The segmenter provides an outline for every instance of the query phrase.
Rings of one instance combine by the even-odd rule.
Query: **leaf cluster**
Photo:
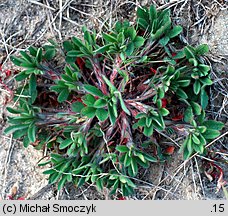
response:
[[[48,150],[47,160],[38,165],[50,167],[43,173],[49,175],[49,183],[58,183],[58,189],[62,188],[66,182],[72,182],[79,187],[86,183],[95,184],[100,191],[105,187],[110,188],[111,194],[115,194],[119,188],[125,197],[134,193],[135,184],[133,178],[140,174],[139,170],[148,168],[150,163],[163,162],[166,157],[162,153],[162,146],[158,140],[154,143],[155,139],[168,131],[172,133],[180,126],[184,130],[181,149],[185,160],[195,153],[206,154],[205,146],[211,140],[219,136],[223,123],[212,120],[208,120],[205,116],[205,110],[208,104],[207,88],[213,83],[210,77],[210,67],[204,63],[203,57],[209,50],[208,46],[204,44],[195,47],[183,45],[179,39],[183,27],[172,24],[169,10],[158,11],[153,5],[149,8],[138,8],[136,23],[132,24],[128,21],[119,22],[108,32],[104,32],[100,37],[93,31],[83,28],[83,38],[73,37],[59,45],[50,39],[49,44],[39,48],[31,47],[26,51],[21,51],[19,57],[11,57],[12,63],[24,69],[17,75],[16,80],[22,84],[15,92],[14,100],[18,102],[16,108],[7,108],[13,116],[9,117],[9,127],[5,130],[6,134],[13,133],[14,139],[22,139],[25,147],[30,144],[39,149],[45,146]],[[61,55],[63,60],[61,65],[56,65],[55,59]],[[177,113],[177,107],[181,107],[181,114]],[[141,137],[140,141],[135,137]]]

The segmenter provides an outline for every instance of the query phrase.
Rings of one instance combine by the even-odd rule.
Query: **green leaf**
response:
[[[188,150],[187,148],[188,136],[184,139],[184,141],[180,148],[179,152],[183,152],[184,159],[186,159],[187,158]]]
[[[124,166],[126,167],[130,166],[132,158],[131,160],[131,157],[127,154],[125,154],[124,159]]]
[[[201,125],[205,120],[205,111],[206,110],[202,109],[201,113],[198,117],[197,115],[197,120]]]
[[[26,123],[24,124],[31,123],[33,120],[34,122],[34,117],[30,115],[28,116],[29,115],[24,116],[25,115],[21,116],[18,116],[10,118],[12,117],[8,117],[10,125],[11,124],[22,124]]]
[[[181,59],[185,57],[185,55],[184,50],[182,50],[178,52],[177,53],[176,55],[171,58],[175,59]]]
[[[201,145],[205,146],[207,142],[203,136],[204,135],[200,134],[199,135],[198,137],[200,141],[200,145]]]
[[[126,59],[125,55],[122,51],[120,54],[121,61],[122,59],[123,63]]]
[[[103,78],[105,82],[109,87],[111,91],[112,92],[116,91],[118,94],[118,91],[116,87],[112,84],[110,80],[105,77],[107,76],[102,75]]]
[[[25,73],[32,73],[36,71],[37,71],[36,66],[34,64],[25,62],[26,63],[21,63],[21,65],[19,66],[29,69],[25,71],[27,72]]]
[[[79,180],[77,187],[80,187],[85,183],[86,179],[86,178],[81,177]]]
[[[193,144],[193,147],[194,151],[202,154],[204,151],[204,149],[203,145],[199,144],[201,145]]]
[[[63,102],[68,99],[69,93],[68,89],[63,89],[60,93],[58,97],[58,102],[62,103]]]
[[[98,191],[102,191],[104,187],[103,183],[103,179],[101,178],[100,178],[96,180],[96,185],[98,189]]]
[[[192,139],[195,144],[200,144],[200,141],[198,137],[194,134],[192,134]]]
[[[42,60],[42,49],[40,48],[38,48],[36,56],[36,60],[39,64]]]
[[[94,96],[89,94],[88,94],[82,97],[82,99],[83,103],[87,105],[88,106],[93,106],[96,100]]]
[[[66,74],[62,74],[61,77],[64,81],[68,82],[72,82],[75,80],[73,80],[71,76],[70,78],[70,76]]]
[[[186,80],[188,79],[184,80],[178,80],[177,83],[182,87],[188,87],[190,85],[191,81],[192,80]]]
[[[149,9],[149,17],[151,22],[152,22],[157,18],[157,14],[156,7],[153,5],[151,5]]]
[[[140,19],[139,17],[138,22],[139,27],[143,29],[144,30],[146,30],[148,28],[149,24],[145,19],[141,18]]]
[[[30,75],[28,74],[26,74],[25,71],[23,71],[21,72],[15,76],[15,80],[17,81],[21,81],[25,79]]]
[[[31,124],[28,129],[28,137],[30,142],[34,143],[36,140],[36,126],[33,124]]]
[[[133,172],[133,176],[136,176],[138,172],[138,166],[135,159],[132,158],[131,165],[132,170]]]
[[[94,107],[85,107],[81,110],[81,114],[88,117],[89,118],[93,118],[95,116],[96,110]]]
[[[168,43],[170,39],[170,38],[166,36],[164,37],[163,38],[159,40],[159,42],[162,46],[166,46]]]
[[[80,102],[74,102],[71,106],[72,111],[78,113],[82,112],[81,111],[84,107],[84,105]]]
[[[210,66],[203,64],[199,64],[198,67],[198,69],[206,75],[207,75],[210,70]]]
[[[196,54],[199,55],[203,55],[209,52],[209,46],[206,44],[203,44],[199,45],[196,49]]]
[[[106,52],[109,51],[109,50],[112,45],[113,44],[109,44],[104,46],[103,46],[99,48],[94,51],[94,55],[101,54]]]
[[[145,136],[149,137],[153,135],[153,125],[152,125],[149,127],[145,126],[144,129],[143,133],[144,133]]]
[[[153,119],[153,124],[156,129],[157,127],[157,129],[162,131],[163,129],[164,131],[165,126],[163,117],[160,115],[158,116],[154,116]]]
[[[186,146],[183,151],[183,156],[184,160],[187,160],[191,155],[191,154],[188,150]]]
[[[60,178],[62,174],[57,172],[54,173],[49,176],[49,184],[53,184]]]
[[[53,159],[57,162],[59,163],[64,161],[64,157],[63,156],[59,154],[52,153],[50,154],[51,158],[52,159]]]
[[[194,117],[192,108],[190,106],[185,110],[184,115],[184,121],[190,123],[192,122]]]
[[[122,153],[126,153],[130,151],[130,150],[127,146],[121,145],[117,146],[116,145],[116,150]]]
[[[213,83],[214,82],[210,79],[206,77],[204,78],[200,78],[200,82],[204,84],[205,86],[208,85],[212,85]]]
[[[82,30],[84,34],[84,41],[87,41],[89,45],[90,43],[92,46],[93,42],[91,35],[88,30],[84,25],[82,29]]]
[[[107,106],[107,101],[101,98],[101,99],[96,100],[94,104],[93,103],[93,107],[97,108],[101,108]]]
[[[164,33],[164,29],[162,28],[158,29],[155,33],[156,34],[151,34],[152,39],[155,40],[159,39]]]
[[[152,122],[153,119],[151,117],[147,117],[146,120],[146,126],[149,127],[151,126]]]
[[[42,173],[45,175],[49,175],[57,172],[53,169],[49,169],[47,170],[46,170]]]
[[[196,80],[193,85],[193,89],[195,94],[198,95],[200,91],[201,87],[199,80]]]
[[[207,127],[203,126],[198,126],[197,129],[198,129],[200,133],[204,133],[206,131]]]
[[[201,87],[199,80],[196,80],[193,85],[193,90],[196,95],[198,95],[200,91]]]
[[[7,111],[13,114],[19,114],[23,111],[21,110],[14,109],[10,107],[9,107],[5,108],[7,109]]]
[[[147,114],[145,113],[138,113],[135,117],[135,119],[139,119],[143,117],[147,117]]]
[[[154,157],[152,157],[152,156],[148,154],[144,154],[144,158],[148,161],[153,162],[158,162],[158,160]]]
[[[218,130],[222,130],[224,126],[224,123],[223,123],[219,121],[211,120],[206,120],[208,121],[204,121],[202,125],[207,127],[209,129]]]
[[[66,148],[73,143],[72,139],[67,139],[63,141],[62,141],[59,147],[60,151],[61,150]]]
[[[135,188],[137,186],[128,178],[126,178],[127,182],[127,183],[130,187]]]
[[[122,45],[124,44],[125,36],[123,32],[120,32],[117,36],[117,42]]]
[[[53,47],[57,47],[58,45],[57,41],[53,40],[55,39],[49,38],[48,41],[51,45]]]
[[[134,27],[130,27],[127,31],[127,38],[128,36],[131,40],[132,41],[136,38],[137,34],[136,29],[135,31]]]
[[[126,184],[125,184],[122,190],[123,192],[123,196],[129,196],[134,194],[134,192],[133,188],[130,187]]]
[[[111,123],[113,126],[115,124],[116,118],[114,113],[113,108],[110,104],[108,104],[108,108],[109,116]]]
[[[146,117],[145,119],[144,117],[140,119],[137,123],[138,126],[144,127],[146,124]]]
[[[67,175],[63,175],[63,176],[59,182],[58,185],[58,190],[61,190],[65,184],[67,180]]]
[[[72,41],[78,48],[85,47],[85,46],[80,39],[76,38],[77,37],[72,37]]]
[[[161,99],[165,97],[165,92],[163,88],[158,88],[158,94],[159,98]],[[158,100],[160,101],[162,100]]]
[[[188,140],[186,146],[187,144],[187,148],[190,155],[191,155],[193,151],[192,142],[192,136],[190,136],[192,135],[188,136]]]
[[[134,46],[137,48],[141,47],[141,45],[142,47],[145,41],[145,39],[144,38],[140,36],[136,36],[136,38],[134,40]]]
[[[176,93],[180,98],[184,99],[188,99],[188,95],[184,92],[185,91],[180,88],[179,87],[176,91]]]
[[[80,174],[80,173],[88,167],[88,163],[87,165],[82,166],[75,168],[77,169],[72,170],[72,173],[76,175]]]
[[[205,133],[201,134],[203,135],[205,139],[210,139],[208,140],[213,139],[219,136],[220,134],[221,133],[217,130],[209,129],[207,129]]]
[[[29,82],[29,93],[31,97],[31,104],[35,102],[37,95],[37,91],[36,87],[37,89],[37,85],[36,76],[33,74],[31,74]]]
[[[5,134],[14,133],[15,131],[24,129],[29,127],[29,124],[23,125],[25,124],[22,124],[18,125],[14,125],[7,127],[4,131]]]
[[[87,91],[87,92],[99,97],[103,97],[104,96],[102,92],[100,90],[93,86],[88,84],[85,84],[84,87],[85,91]]]
[[[172,30],[168,32],[167,36],[170,38],[176,37],[178,35],[183,31],[183,28],[182,27],[177,25],[178,26],[174,26]]]
[[[144,158],[145,162],[141,162],[143,161],[137,157],[138,158],[135,158],[137,163],[142,167],[145,169],[148,169],[150,165],[149,166],[149,162],[145,159],[145,156]]]
[[[133,52],[135,47],[134,48],[134,43],[132,42],[128,44],[127,47],[126,51],[125,52],[127,56],[131,56]]]
[[[123,45],[124,44],[125,36],[123,32],[120,32],[117,36],[117,42],[121,45]]]
[[[28,49],[30,53],[33,57],[36,57],[38,49],[36,47],[32,46],[31,45]]]
[[[188,59],[189,63],[196,67],[197,65],[198,67],[198,62],[195,58],[192,58]]]
[[[45,52],[44,57],[47,61],[49,61],[54,58],[56,54],[56,50],[54,49],[49,49]]]
[[[26,149],[29,145],[30,143],[28,136],[25,136],[23,140],[23,145]]]
[[[205,88],[203,88],[201,89],[200,100],[202,108],[202,109],[206,109],[207,105],[208,105],[208,101],[209,99],[207,94],[205,90]]]
[[[113,157],[113,155],[107,156],[104,157],[103,160],[100,161],[99,164],[102,164],[110,160],[114,160],[112,159],[116,156],[115,153]]]
[[[122,23],[119,21],[117,21],[115,25],[115,28],[116,32],[120,32],[122,29]]]
[[[14,56],[10,56],[10,60],[17,66],[21,66],[22,62],[23,63],[25,62],[21,59]]]
[[[196,115],[200,115],[202,110],[201,106],[197,103],[192,101],[190,103]]]
[[[146,163],[146,162],[145,158],[143,154],[139,152],[136,152],[135,154],[142,162]]]
[[[128,113],[126,114],[131,115],[130,111],[128,110],[122,98],[122,96],[120,92],[118,92],[119,94],[118,93],[121,107],[125,113]]]
[[[73,45],[72,42],[68,41],[64,41],[63,43],[63,47],[66,52],[68,52],[72,50],[73,49]]]
[[[170,112],[168,112],[170,111],[165,108],[161,108],[159,111],[162,116],[166,116],[169,115]]]
[[[141,8],[143,7],[138,7],[137,10],[137,16],[138,18],[142,18],[146,20],[147,21],[149,21],[150,17],[148,11],[149,10],[145,7]]]
[[[108,117],[108,111],[104,110],[106,109],[100,108],[96,110],[96,115],[99,120],[99,121],[103,121],[107,119]]]
[[[33,59],[24,51],[20,51],[20,53],[24,60],[28,62],[29,63],[33,63]]]
[[[44,166],[45,166],[51,163],[51,160],[49,160],[47,161],[38,163],[38,165],[39,167]]]
[[[120,181],[124,184],[127,183],[126,177],[122,176],[119,177]]]
[[[72,51],[68,51],[67,54],[68,57],[74,57],[72,58],[80,57],[82,53],[83,52],[79,51],[71,50]],[[84,54],[83,55],[84,57]],[[74,60],[75,62],[75,59]]]
[[[194,58],[195,58],[195,56],[193,52],[192,51],[189,46],[188,46],[184,48],[184,52],[187,59]]]
[[[104,39],[108,42],[112,43],[116,43],[117,42],[117,38],[116,38],[113,36],[109,34],[103,33],[102,35]]]

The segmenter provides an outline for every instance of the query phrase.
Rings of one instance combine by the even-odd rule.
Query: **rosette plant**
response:
[[[136,186],[133,178],[139,174],[139,169],[144,169],[149,167],[151,163],[163,162],[166,158],[162,153],[162,147],[159,143],[159,138],[162,134],[175,133],[175,129],[181,126],[182,132],[181,149],[184,159],[188,159],[195,152],[202,154],[206,152],[205,145],[219,135],[224,123],[206,119],[205,112],[208,102],[207,89],[212,83],[210,76],[210,67],[206,65],[202,56],[208,52],[208,46],[203,44],[196,47],[186,46],[182,43],[179,37],[183,27],[172,24],[169,10],[158,11],[153,5],[149,8],[138,8],[136,21],[133,25],[129,21],[117,22],[113,28],[99,36],[83,27],[83,38],[73,37],[62,44],[49,40],[50,44],[38,48],[31,46],[25,51],[21,51],[19,57],[12,56],[12,62],[23,69],[16,77],[16,81],[20,83],[20,87],[16,89],[14,99],[17,103],[17,108],[8,107],[8,111],[14,115],[9,118],[9,127],[5,130],[5,134],[12,133],[14,138],[22,140],[25,147],[32,145],[37,149],[45,148],[47,153],[46,160],[38,165],[50,167],[43,173],[49,175],[49,183],[57,183],[60,190],[67,182],[71,182],[79,187],[86,183],[95,184],[100,191],[104,187],[110,188],[111,194],[121,191],[124,196],[132,195]],[[59,64],[55,59],[61,59]]]

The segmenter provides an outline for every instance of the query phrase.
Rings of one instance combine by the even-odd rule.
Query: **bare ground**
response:
[[[60,42],[74,35],[80,35],[82,25],[86,25],[89,29],[95,28],[99,33],[103,29],[109,29],[117,18],[121,19],[126,18],[134,19],[134,13],[137,5],[149,5],[155,2],[159,8],[171,8],[174,22],[183,26],[184,30],[182,37],[183,42],[192,44],[209,43],[210,51],[206,59],[212,67],[212,76],[214,84],[210,91],[210,106],[207,111],[209,117],[223,121],[226,126],[220,138],[215,142],[211,143],[210,149],[218,154],[220,158],[219,166],[224,170],[224,179],[228,182],[228,142],[227,133],[228,75],[227,71],[228,39],[227,33],[228,27],[227,0],[196,1],[184,0],[156,1],[150,0],[134,1],[118,0],[86,0],[76,1],[64,0],[60,1],[52,0],[37,1],[33,0],[0,0],[0,60],[3,70],[9,69],[13,72],[17,69],[10,64],[9,56],[27,48],[31,44],[39,46],[49,38],[53,38]],[[5,109],[6,105],[14,105],[10,101],[10,95],[3,85],[0,85],[0,193],[1,199],[5,199],[7,195],[17,188],[16,197],[24,196],[31,199],[116,199],[116,197],[109,197],[106,189],[100,194],[92,184],[77,190],[73,185],[68,185],[59,193],[54,186],[47,185],[47,177],[42,174],[42,169],[36,165],[45,152],[35,150],[31,147],[25,149],[20,142],[2,134],[6,124],[6,118],[8,114]],[[225,199],[221,190],[216,194],[217,180],[205,175],[204,164],[210,158],[203,158],[196,156],[186,163],[183,162],[181,155],[177,150],[169,161],[164,164],[156,164],[135,179],[138,186],[136,193],[131,199],[192,199],[196,200],[207,199]],[[2,72],[0,76],[6,85],[13,89],[17,87],[14,81],[14,75],[7,77]]]

